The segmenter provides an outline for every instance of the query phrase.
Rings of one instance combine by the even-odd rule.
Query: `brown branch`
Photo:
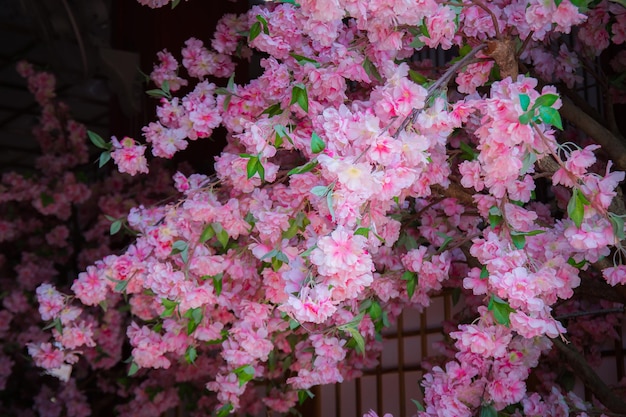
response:
[[[535,31],[530,31],[523,43],[517,52],[515,56],[518,61],[525,49],[528,45],[531,39],[534,32]]]
[[[497,39],[501,39],[501,33],[499,29],[499,27],[496,16],[495,15],[491,9],[485,5],[482,1],[478,0],[469,0],[477,6],[484,10],[486,13],[490,15],[492,22],[493,26],[494,24],[495,34]]]
[[[554,317],[556,320],[560,321],[571,318],[583,317],[588,316],[599,315],[603,315],[617,313],[622,313],[625,311],[623,306],[618,308],[605,309],[597,310],[585,311],[581,311],[565,314]]]
[[[609,154],[615,165],[618,170],[626,170],[626,147],[624,144],[626,140],[622,137],[613,133],[575,105],[572,102],[569,98],[562,96],[562,105],[560,112],[564,118],[590,136]]]
[[[478,52],[487,46],[484,44],[480,44],[474,48],[466,55],[462,57],[445,71],[443,75],[428,87],[425,102],[439,89],[448,83],[451,77],[461,68],[469,63]],[[422,109],[413,109],[409,115],[404,119],[394,135],[396,139],[399,135],[410,123],[414,122]]]
[[[489,57],[493,58],[499,68],[501,79],[504,79],[510,77],[514,80],[516,80],[519,73],[519,66],[516,54],[516,44],[514,39],[508,38],[504,38],[502,39],[494,39],[487,41],[487,49],[485,52]]]
[[[433,185],[431,188],[434,193],[447,197],[454,198],[458,200],[462,204],[466,206],[474,206],[475,202],[472,195],[468,190],[457,184],[452,181],[448,187],[449,188],[445,188],[440,185]]]
[[[597,374],[593,371],[584,358],[574,347],[566,345],[564,342],[557,338],[551,340],[566,359],[569,366],[573,369],[577,376],[581,378],[586,387],[591,391],[598,401],[610,410],[615,413],[626,415],[626,403],[616,395],[611,390]]]

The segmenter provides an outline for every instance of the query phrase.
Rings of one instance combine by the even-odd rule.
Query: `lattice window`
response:
[[[443,340],[442,321],[451,319],[453,308],[450,296],[433,297],[431,306],[421,314],[415,310],[408,309],[403,312],[395,326],[387,330],[384,335],[384,347],[379,366],[374,369],[367,370],[361,378],[343,383],[321,387],[316,398],[316,415],[342,417],[360,416],[372,409],[381,416],[385,413],[390,413],[397,417],[413,416],[417,410],[411,399],[422,400],[419,382],[423,374],[421,363],[423,358],[437,353],[433,347],[434,343]]]

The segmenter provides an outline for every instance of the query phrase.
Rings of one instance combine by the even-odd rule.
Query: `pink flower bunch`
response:
[[[133,382],[122,394],[134,397],[118,408],[122,414],[161,413],[183,401],[175,395],[183,385],[195,392],[199,412],[258,412],[262,404],[278,413],[290,409],[310,387],[357,377],[381,353],[380,332],[408,305],[424,309],[435,294],[465,290],[468,316],[463,325],[445,325],[455,349],[449,348],[449,362],[432,367],[424,377],[425,410],[421,415],[471,416],[481,409],[494,413],[510,406],[529,413],[561,413],[578,400],[549,389],[543,401],[525,381],[551,348],[550,338],[564,337],[568,330],[555,316],[555,305],[572,298],[582,280],[596,277],[587,265],[618,251],[624,221],[609,209],[624,173],[597,166],[596,146],[559,145],[561,100],[554,87],[537,88],[539,80],[526,76],[495,78],[501,59],[463,47],[459,75],[445,70],[435,82],[416,72],[409,59],[416,49],[473,45],[489,40],[501,43],[504,36],[530,40],[531,51],[524,58],[542,72],[573,85],[577,82],[575,48],[557,47],[555,33],[566,33],[586,20],[606,21],[603,3],[584,14],[568,0],[557,3],[515,1],[452,5],[433,2],[324,0],[254,6],[244,17],[224,16],[208,50],[202,40],[190,38],[181,51],[182,65],[193,82],[185,95],[175,93],[189,83],[173,54],[162,50],[151,76],[158,88],[157,119],[142,130],[154,157],[171,158],[191,141],[209,138],[220,125],[227,130],[227,145],[215,161],[215,176],[174,174],[178,200],[155,205],[144,197],[120,205],[124,181],[115,176],[108,184],[116,192],[98,202],[115,227],[133,232],[134,240],[117,253],[90,263],[71,286],[80,309],[48,283],[37,289],[42,317],[52,324],[51,338],[40,335],[30,341],[33,358],[50,372],[64,376],[80,348],[94,370],[127,366]],[[52,184],[55,194],[46,198],[26,180],[8,176],[16,201],[32,201],[39,213],[67,219],[83,194],[75,177],[68,173],[64,181]],[[218,87],[207,76],[229,77],[234,69],[231,58],[241,42],[265,54],[261,75],[247,84]],[[143,146],[129,138],[112,140],[112,156],[121,172],[148,172]],[[33,291],[50,265],[30,261],[19,267],[19,276]],[[613,285],[624,283],[621,265],[603,269],[604,278]],[[559,167],[551,173],[535,162],[551,157]],[[555,187],[555,198],[536,179],[547,176]],[[121,366],[121,340],[126,340],[130,358]],[[63,232],[55,228],[46,234],[55,245]],[[560,51],[559,70],[546,50]],[[14,237],[21,232],[11,224],[3,226]],[[8,305],[20,307],[17,294]],[[447,86],[456,75],[457,89]]]
[[[124,137],[121,142],[117,138],[112,137],[111,141],[114,150],[111,152],[111,156],[118,167],[119,172],[134,175],[138,173],[148,173],[147,161],[144,155],[146,148],[144,145],[137,145],[134,139],[128,137]]]
[[[31,172],[7,171],[0,180],[1,248],[3,255],[0,260],[0,291],[3,295],[0,306],[1,327],[0,386],[3,391],[1,413],[9,415],[56,415],[81,416],[91,415],[90,407],[94,402],[93,391],[101,394],[122,363],[122,350],[126,317],[115,308],[115,299],[107,300],[113,308],[106,311],[87,307],[102,302],[89,277],[75,287],[83,285],[84,305],[65,295],[70,287],[69,277],[122,244],[124,240],[110,234],[111,222],[103,213],[111,217],[120,217],[131,207],[140,203],[150,204],[152,200],[145,197],[163,187],[157,162],[153,167],[151,187],[135,184],[116,172],[104,178],[92,171],[96,166],[87,164],[89,157],[86,127],[71,118],[69,108],[55,99],[53,74],[42,74],[30,64],[18,63],[18,72],[25,77],[34,94],[39,94],[42,113],[32,133],[42,149]],[[125,401],[126,388],[118,388],[116,398],[109,392],[112,407]],[[48,375],[61,379],[64,384],[51,384]],[[94,369],[100,370],[96,378],[86,377]],[[33,367],[44,368],[45,373]],[[83,275],[93,274],[91,269]]]

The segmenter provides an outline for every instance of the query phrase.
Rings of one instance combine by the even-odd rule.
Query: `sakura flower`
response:
[[[135,175],[138,173],[148,173],[147,161],[144,155],[146,147],[143,145],[137,145],[134,139],[125,136],[120,143],[115,137],[112,137],[111,142],[114,149],[111,153],[111,156],[117,165],[120,172]]]
[[[622,265],[606,268],[602,271],[603,276],[608,283],[613,286],[620,284],[626,284],[626,266]]]
[[[42,284],[37,288],[36,292],[39,305],[39,312],[43,320],[51,320],[57,317],[61,312],[65,305],[65,300],[62,294],[61,294],[50,284]]]

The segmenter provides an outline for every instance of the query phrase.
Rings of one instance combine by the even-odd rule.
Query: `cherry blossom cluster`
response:
[[[91,263],[122,246],[125,239],[110,235],[110,219],[123,218],[130,207],[152,201],[144,196],[153,193],[163,196],[161,190],[169,189],[170,175],[159,169],[159,163],[154,164],[150,189],[138,187],[142,181],[130,181],[115,170],[106,175],[97,175],[97,165],[92,164],[86,127],[72,118],[68,106],[56,100],[55,78],[51,73],[40,71],[29,63],[19,62],[16,68],[41,107],[41,115],[32,131],[41,151],[31,170],[16,170],[3,173],[0,182],[0,291],[2,324],[0,328],[0,389],[2,397],[0,408],[1,415],[89,416],[93,411],[94,398],[91,393],[98,383],[103,390],[113,379],[121,365],[125,316],[115,308],[104,311],[89,311],[59,290],[69,292],[71,280]],[[95,369],[99,370],[98,377],[90,382],[83,376]],[[118,395],[123,398],[126,389],[118,389]]]
[[[91,141],[127,175],[149,172],[145,151],[150,147],[153,158],[170,158],[188,146],[188,141],[209,138],[220,125],[227,130],[228,144],[215,161],[215,175],[175,173],[173,179],[180,198],[168,204],[140,204],[112,217],[111,233],[123,227],[137,237],[123,252],[102,257],[79,274],[71,287],[80,309],[48,283],[37,288],[42,319],[51,322],[53,343],[42,340],[27,347],[39,367],[66,380],[81,348],[89,358],[96,345],[112,364],[122,360],[108,338],[96,336],[98,327],[125,336],[129,345],[128,374],[135,379],[134,399],[118,409],[124,414],[143,403],[150,412],[162,412],[182,402],[175,390],[189,383],[196,391],[197,415],[215,410],[220,417],[235,411],[258,412],[260,406],[283,413],[311,395],[310,387],[360,376],[362,369],[373,365],[381,349],[380,334],[406,307],[427,308],[433,295],[448,291],[464,292],[473,317],[448,332],[454,346],[447,364],[432,367],[424,377],[425,405],[419,415],[468,416],[514,409],[517,415],[558,415],[589,406],[554,386],[540,393],[525,382],[552,346],[550,339],[567,337],[568,330],[553,312],[556,305],[572,298],[582,279],[603,279],[612,286],[626,284],[626,268],[621,262],[625,214],[611,204],[625,175],[597,157],[598,146],[563,141],[562,100],[555,87],[542,86],[531,75],[517,75],[518,64],[531,65],[535,74],[573,86],[579,81],[579,55],[588,56],[588,49],[568,49],[558,35],[611,23],[613,42],[622,43],[624,7],[603,2],[588,11],[567,0],[557,2],[513,1],[474,2],[309,0],[252,7],[246,15],[223,17],[209,48],[200,39],[189,39],[181,51],[182,67],[175,55],[162,50],[150,76],[157,88],[147,93],[159,100],[156,121],[143,128],[143,137],[105,140],[91,134]],[[423,75],[410,59],[418,49],[458,47],[459,57],[448,70]],[[233,74],[236,60],[254,50],[263,54],[262,75],[246,84],[236,83]],[[538,178],[549,178],[551,195],[538,199]],[[50,97],[50,80],[43,78],[37,94]],[[62,240],[63,230],[50,231],[50,243]],[[612,266],[594,266],[606,258],[614,260]],[[126,323],[115,314],[127,307]],[[556,71],[552,68],[555,50],[560,58]],[[105,314],[81,315],[81,308]]]

